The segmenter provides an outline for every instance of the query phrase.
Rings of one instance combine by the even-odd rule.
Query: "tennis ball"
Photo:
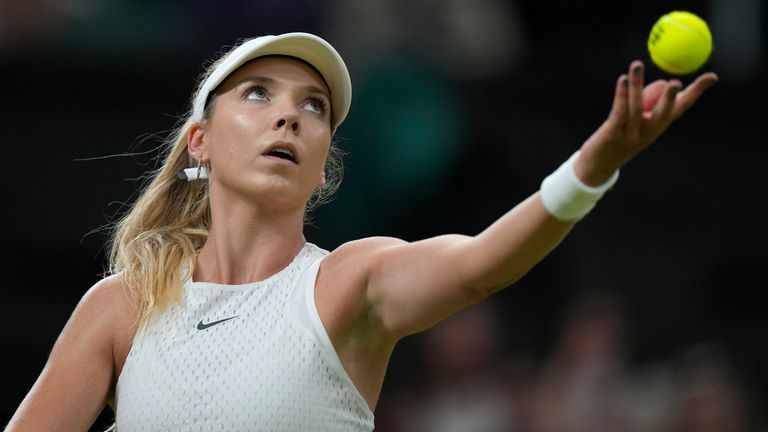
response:
[[[683,75],[691,73],[699,69],[708,59],[712,50],[712,37],[706,22],[695,14],[685,11],[673,11],[659,18],[652,28],[648,40],[648,48],[652,61],[660,68],[669,73],[677,75]]]

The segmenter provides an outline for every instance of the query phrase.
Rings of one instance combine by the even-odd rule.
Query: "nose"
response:
[[[287,110],[282,110],[273,123],[273,130],[279,130],[283,128],[287,128],[294,133],[298,133],[300,129],[300,124],[299,117],[298,113],[294,110],[289,110],[285,109]]]

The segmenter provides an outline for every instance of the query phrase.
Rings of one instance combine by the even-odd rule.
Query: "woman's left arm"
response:
[[[365,297],[385,332],[394,340],[425,329],[451,314],[517,281],[561,242],[575,223],[561,220],[552,216],[542,203],[540,192],[536,192],[476,236],[447,235],[410,243],[394,239],[366,239],[370,247],[361,246],[368,251]],[[627,74],[621,75],[617,81],[612,109],[607,119],[583,145],[572,167],[576,175],[587,186],[597,186],[607,181],[615,172],[650,144],[678,118],[693,105],[705,89],[718,80],[714,73],[703,74],[683,90],[679,80],[661,80],[643,86],[643,64],[639,61],[633,61]]]

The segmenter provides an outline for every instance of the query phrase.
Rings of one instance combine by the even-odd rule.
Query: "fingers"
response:
[[[617,81],[611,114],[614,124],[622,128],[626,127],[629,132],[633,133],[639,130],[644,111],[650,111],[656,103],[666,87],[666,81],[658,80],[643,88],[643,63],[636,60],[630,64],[629,74],[622,74]]]
[[[630,65],[629,73],[628,96],[628,114],[626,127],[629,134],[636,134],[640,127],[644,106],[643,102],[644,72],[644,66],[641,61],[635,60]]]
[[[718,81],[717,75],[713,73],[707,73],[700,76],[682,91],[682,82],[676,79],[668,80],[657,80],[644,87],[644,64],[640,61],[635,59],[630,65],[628,74],[622,74],[617,81],[611,113],[607,125],[610,129],[630,137],[653,139],[667,128],[671,122],[679,117],[693,105],[705,90]]]
[[[628,95],[628,78],[626,74],[622,74],[618,79],[616,83],[614,98],[610,115],[612,117],[615,124],[621,126],[626,122],[628,111],[627,99]]]
[[[650,125],[648,129],[653,136],[663,131],[673,120],[673,114],[676,104],[677,95],[683,85],[678,79],[663,83],[663,90],[659,100],[653,107],[649,121]]]
[[[677,119],[690,108],[694,104],[707,88],[708,88],[720,80],[715,73],[710,72],[701,75],[692,83],[685,88],[677,97],[677,102],[675,105],[672,115],[673,119]]]
[[[648,85],[643,89],[643,112],[651,111],[656,105],[663,95],[668,86],[668,82],[664,80],[659,79]]]

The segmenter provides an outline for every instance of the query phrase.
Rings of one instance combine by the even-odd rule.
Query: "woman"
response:
[[[181,430],[372,430],[374,412],[390,355],[399,339],[419,331],[515,282],[556,246],[616,180],[621,167],[648,146],[718,78],[712,73],[703,74],[684,90],[678,80],[659,80],[644,87],[642,62],[632,61],[629,72],[618,77],[611,114],[575,155],[543,181],[542,188],[476,236],[446,235],[411,243],[379,236],[349,242],[330,252],[306,242],[302,231],[306,208],[338,183],[331,137],[351,107],[351,85],[345,64],[331,45],[313,35],[294,33],[247,40],[210,67],[194,97],[192,113],[171,140],[165,162],[114,232],[110,276],[95,284],[83,297],[62,332],[41,375],[12,418],[8,431],[86,431],[108,403],[115,409],[118,431]]]

